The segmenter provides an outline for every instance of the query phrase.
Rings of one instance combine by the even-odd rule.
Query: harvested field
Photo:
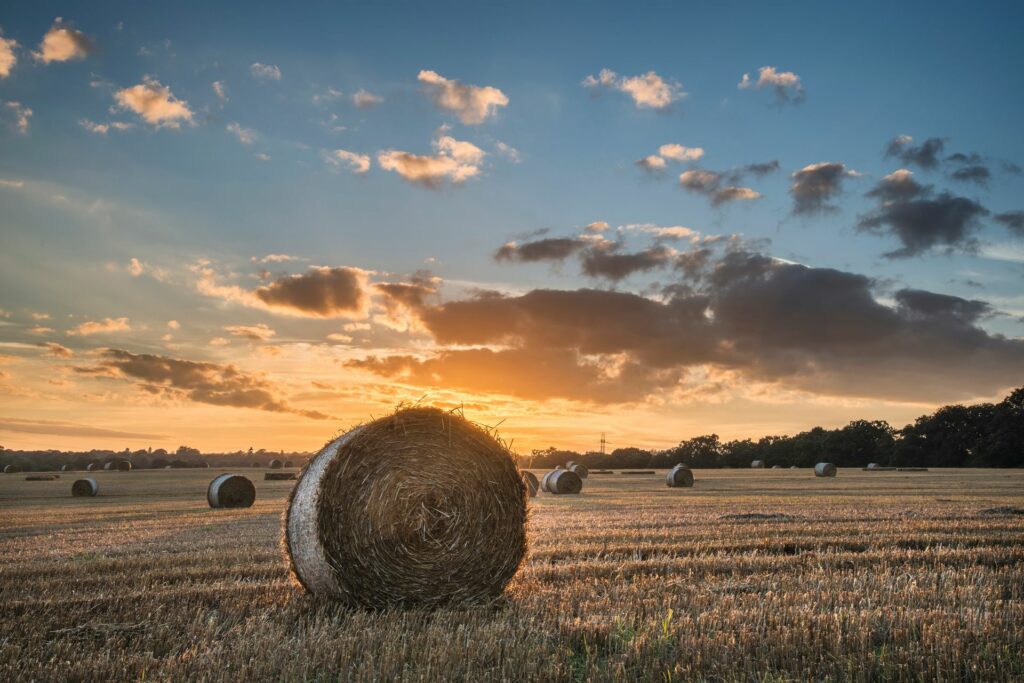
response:
[[[444,609],[370,612],[317,601],[292,584],[280,548],[281,515],[293,482],[260,480],[252,509],[210,510],[205,499],[209,472],[181,470],[94,473],[101,490],[97,498],[71,498],[67,481],[26,482],[20,477],[0,477],[0,679],[5,680],[504,680],[1022,680],[1024,665],[1024,471],[938,470],[910,474],[843,469],[837,478],[819,479],[804,471],[696,470],[697,484],[681,495],[658,477],[611,477],[588,481],[582,495],[531,498],[528,560],[498,604]]]

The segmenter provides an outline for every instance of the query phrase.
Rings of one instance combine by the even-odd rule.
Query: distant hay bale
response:
[[[873,462],[872,463],[868,463],[866,467],[864,469],[870,470],[877,469],[881,466],[877,463]]]
[[[293,464],[291,460],[285,460],[283,463],[283,467],[288,468],[294,467],[293,466]]]
[[[123,472],[132,470],[132,463],[125,459],[111,460],[104,464],[104,469],[108,471],[119,471]]]
[[[279,469],[283,467],[283,461],[276,459],[272,459],[269,463],[269,468],[274,469]]]
[[[30,475],[25,477],[25,481],[53,481],[59,478],[55,475]]]
[[[772,469],[782,469],[782,466],[780,465],[775,465],[770,468]]]
[[[533,473],[522,469],[521,475],[524,482],[527,486],[528,492],[530,497],[535,497],[537,494],[539,486],[539,480]]]
[[[799,469],[798,466],[794,465],[793,465],[788,469]]]
[[[547,491],[552,494],[578,494],[582,489],[583,483],[581,478],[574,472],[570,470],[564,469],[551,472],[547,480]]]
[[[59,471],[64,472],[74,471],[73,470],[73,466],[69,464],[63,464],[59,469]]]
[[[577,464],[575,460],[570,460],[565,463],[565,469],[570,469],[575,465]]]
[[[101,465],[99,463],[95,462],[91,462],[86,466],[86,471],[95,471],[101,469]]]
[[[4,467],[3,472],[6,474],[10,474],[17,473],[21,471],[20,467],[14,464],[9,464]]]
[[[526,549],[527,488],[509,450],[487,431],[452,412],[416,406],[355,428],[326,445],[306,466],[292,494],[286,514],[285,543],[294,577],[311,593],[359,607],[431,606],[493,599],[500,595],[523,561]]]
[[[297,475],[293,472],[266,472],[264,475],[264,480],[271,481],[278,481],[297,480]]]
[[[96,480],[91,478],[86,478],[77,480],[73,483],[71,491],[73,497],[95,497],[98,493],[98,484]]]
[[[762,469],[766,467],[765,461],[761,460],[755,460],[751,462],[751,468],[756,469]]]
[[[573,472],[578,475],[582,479],[586,479],[589,474],[589,470],[586,466],[581,464],[573,463],[567,467],[568,470]]]
[[[815,465],[814,472],[816,477],[835,477],[837,474],[837,469],[834,464],[822,462]]]
[[[221,474],[213,479],[208,486],[207,498],[210,508],[247,508],[252,506],[256,497],[256,491],[252,482],[244,476],[233,474]]]
[[[251,465],[252,468],[257,468],[261,467],[261,463],[257,462],[252,462]]]
[[[557,470],[562,470],[566,469],[565,466],[561,465],[556,465],[554,469]]]
[[[694,477],[692,471],[687,467],[680,465],[675,466],[667,475],[667,486],[675,488],[680,487],[686,488],[694,486]]]

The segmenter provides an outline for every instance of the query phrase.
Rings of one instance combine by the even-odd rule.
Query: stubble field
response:
[[[598,475],[588,479],[582,496],[540,496],[531,500],[530,555],[504,597],[497,604],[436,611],[363,612],[314,601],[291,582],[280,546],[280,519],[292,482],[263,482],[261,470],[242,471],[257,484],[257,504],[248,510],[211,510],[205,502],[206,483],[220,470],[99,473],[100,497],[71,499],[72,472],[53,482],[27,482],[22,475],[0,475],[0,680],[566,680],[1023,680],[1024,660],[1024,471],[960,470],[907,473],[842,470],[834,480],[816,479],[809,470],[697,471],[695,489],[667,489],[663,476]]]

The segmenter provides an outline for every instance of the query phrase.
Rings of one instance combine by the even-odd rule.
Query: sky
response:
[[[850,3],[314,3],[301,9],[273,3],[101,3],[9,3],[0,10],[0,443],[8,448],[316,449],[339,431],[410,402],[463,408],[467,417],[498,428],[514,448],[596,448],[603,432],[610,446],[664,448],[701,433],[744,439],[881,418],[899,427],[945,403],[996,400],[1024,382],[1024,138],[1021,132],[1024,7],[1018,4]]]

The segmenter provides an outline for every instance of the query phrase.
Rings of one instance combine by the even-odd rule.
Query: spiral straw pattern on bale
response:
[[[488,432],[457,415],[432,408],[409,408],[356,428],[327,445],[307,464],[291,496],[285,522],[285,543],[295,577],[311,593],[361,607],[376,608],[419,605],[431,607],[450,603],[485,601],[498,597],[521,565],[526,551],[527,488],[509,451]]]
[[[89,478],[76,480],[73,484],[71,491],[73,497],[90,497],[98,495],[98,484],[95,479]]]
[[[831,463],[823,463],[825,462],[816,464],[814,472],[817,477],[835,477],[837,474],[837,469],[835,465]]]
[[[578,494],[582,489],[583,484],[581,478],[574,472],[570,470],[556,470],[548,474],[547,484],[548,492],[554,494]]]
[[[667,475],[667,487],[693,487],[694,479],[692,472],[689,468],[682,466],[675,466]]]
[[[527,487],[529,496],[532,497],[536,497],[539,487],[539,481],[536,476],[531,472],[523,470],[521,474],[523,480]]]
[[[256,497],[255,487],[249,479],[241,475],[229,474],[221,474],[209,483],[207,495],[209,505],[213,508],[247,508],[252,506]]]

